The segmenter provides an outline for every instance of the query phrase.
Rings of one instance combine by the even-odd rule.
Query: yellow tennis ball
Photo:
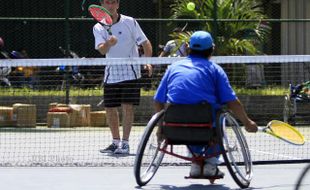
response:
[[[191,2],[190,1],[187,5],[187,9],[191,11],[193,11],[195,8],[195,3]]]

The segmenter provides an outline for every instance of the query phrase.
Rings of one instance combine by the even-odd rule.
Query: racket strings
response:
[[[270,127],[273,133],[282,138],[297,144],[302,144],[304,143],[304,139],[302,135],[297,131],[292,128],[282,124],[283,123],[273,123]]]
[[[112,23],[112,18],[106,13],[101,9],[99,8],[94,7],[90,9],[90,12],[95,19],[99,22],[100,22],[105,25],[111,25]]]

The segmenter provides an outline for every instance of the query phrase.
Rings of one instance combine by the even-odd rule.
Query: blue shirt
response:
[[[184,60],[176,62],[169,66],[160,84],[153,99],[161,103],[186,104],[195,104],[203,102],[207,102],[211,104],[213,108],[218,109],[222,105],[230,101],[233,101],[237,99],[236,95],[232,88],[230,84],[227,76],[223,69],[218,65],[214,63],[203,57],[190,55]]]

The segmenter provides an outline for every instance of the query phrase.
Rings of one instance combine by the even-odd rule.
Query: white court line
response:
[[[285,158],[294,159],[300,159],[302,158],[288,156],[279,154],[280,153],[273,153],[259,150],[251,149],[250,148],[251,153],[253,150],[253,152],[257,152],[263,154],[272,155],[273,156]]]

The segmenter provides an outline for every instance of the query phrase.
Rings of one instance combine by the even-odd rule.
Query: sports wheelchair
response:
[[[310,119],[310,97],[306,96],[301,93],[303,86],[302,84],[301,84],[294,86],[291,83],[289,86],[289,92],[284,98],[283,121],[293,125],[297,124],[297,122],[302,120],[306,121]]]
[[[204,160],[216,156],[222,156],[230,174],[236,183],[242,188],[247,188],[250,184],[253,173],[252,162],[250,152],[245,137],[242,132],[241,128],[235,118],[228,112],[219,112],[216,114],[212,114],[212,107],[208,104],[199,104],[195,105],[171,105],[166,109],[154,114],[148,123],[145,129],[137,150],[134,167],[134,173],[136,181],[139,186],[145,186],[153,177],[162,163],[165,154],[177,157],[184,160],[203,164]],[[190,145],[205,145],[205,152],[199,155],[194,155]],[[176,146],[185,146],[192,154],[190,155],[176,151]],[[211,155],[204,154],[210,149],[215,146],[219,147],[217,152]],[[212,128],[212,118],[216,118],[216,127]],[[209,179],[211,184],[218,178],[205,178]],[[204,178],[202,175],[200,178]]]

